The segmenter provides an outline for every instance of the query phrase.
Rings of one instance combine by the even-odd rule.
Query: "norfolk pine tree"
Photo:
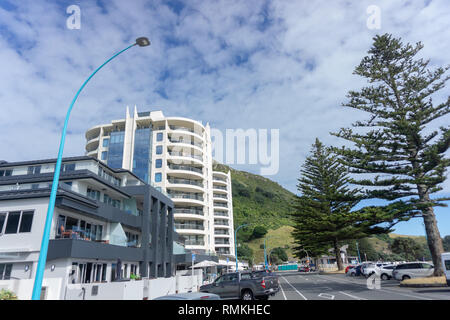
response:
[[[333,247],[339,271],[343,269],[343,264],[340,252],[340,241],[362,238],[371,234],[384,233],[390,231],[389,227],[374,226],[386,220],[385,211],[375,207],[367,207],[360,210],[351,211],[360,200],[359,189],[350,190],[348,186],[349,179],[346,167],[339,163],[337,156],[331,153],[330,149],[326,147],[316,138],[311,155],[307,157],[301,171],[301,176],[297,187],[302,196],[297,197],[294,206],[293,219],[295,224],[293,234],[295,244],[294,251],[299,258],[305,255],[302,249],[307,250],[310,255],[315,256],[323,253],[327,253],[329,248]]]
[[[374,42],[368,54],[355,69],[354,73],[366,78],[371,85],[358,91],[350,91],[348,95],[349,101],[344,106],[368,112],[370,116],[368,120],[355,122],[352,126],[359,129],[356,133],[350,128],[343,128],[337,133],[332,134],[352,142],[354,147],[333,148],[341,157],[341,162],[351,168],[350,172],[365,175],[352,182],[365,187],[367,198],[376,198],[391,201],[390,206],[398,209],[398,221],[407,220],[413,217],[423,217],[427,236],[427,241],[435,268],[434,276],[443,276],[443,268],[440,256],[443,251],[442,243],[433,207],[438,206],[446,206],[443,202],[449,198],[431,198],[432,194],[442,190],[441,184],[445,181],[446,168],[450,165],[450,159],[444,156],[449,147],[450,139],[449,126],[437,129],[433,122],[450,113],[450,97],[446,97],[445,101],[439,104],[433,103],[432,95],[442,89],[449,77],[445,75],[450,66],[433,70],[428,69],[429,60],[425,61],[414,56],[424,47],[420,42],[415,45],[405,44],[388,34],[373,37]]]

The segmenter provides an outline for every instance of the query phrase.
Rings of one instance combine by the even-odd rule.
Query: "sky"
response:
[[[430,60],[430,68],[450,64],[448,33],[450,29],[450,3],[446,0],[382,1],[378,0],[362,1],[272,1],[268,0],[170,1],[111,0],[60,1],[0,0],[0,160],[17,161],[56,157],[62,127],[67,109],[76,91],[91,72],[113,54],[131,44],[140,36],[148,36],[152,43],[150,47],[134,47],[103,68],[89,83],[79,97],[71,114],[65,147],[64,156],[84,155],[85,131],[93,126],[124,118],[126,105],[141,111],[162,110],[165,115],[191,118],[223,131],[227,129],[278,129],[280,161],[278,174],[267,176],[295,194],[300,167],[317,137],[328,146],[343,143],[329,134],[367,117],[364,113],[342,107],[348,91],[360,89],[367,82],[352,73],[371,46],[373,37],[378,34],[390,33],[406,42],[414,43],[421,41],[425,46],[419,55]],[[396,233],[424,235],[424,227],[419,219],[397,224]],[[450,235],[450,208],[437,208],[436,212],[441,235]],[[80,7],[80,29],[71,29],[66,26],[72,12],[65,11],[72,5]],[[259,173],[261,164],[230,165],[236,169]],[[374,5],[379,9],[379,30],[368,24],[374,13],[369,8]],[[448,86],[433,100],[439,102],[450,95]],[[450,180],[448,178],[440,195],[450,195]],[[432,123],[436,128],[449,122],[449,117]]]

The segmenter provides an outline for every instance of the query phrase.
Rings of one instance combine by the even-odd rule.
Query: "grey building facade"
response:
[[[171,199],[127,170],[110,168],[92,157],[83,156],[63,159],[60,179],[52,224],[46,268],[44,278],[62,278],[63,283],[79,283],[108,282],[136,275],[143,277],[172,277],[175,273],[175,259],[173,253],[173,243],[179,238],[174,230],[173,203]],[[17,279],[34,279],[51,188],[56,159],[8,163],[3,161],[0,165],[0,271],[0,280]]]

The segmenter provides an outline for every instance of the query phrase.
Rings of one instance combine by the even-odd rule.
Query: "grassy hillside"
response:
[[[216,163],[212,166],[214,171],[226,172],[231,171],[234,220],[235,227],[245,223],[257,223],[264,226],[268,229],[276,229],[282,226],[293,224],[288,215],[290,211],[290,204],[293,198],[294,194],[284,188],[277,183],[261,176],[242,171],[235,170],[225,165]]]
[[[274,230],[269,230],[266,236],[267,255],[270,251],[270,250],[277,247],[281,247],[285,249],[290,261],[294,259],[292,251],[293,242],[294,240],[291,234],[293,230],[293,226],[283,226],[279,228]],[[260,246],[264,244],[264,237],[259,239],[255,239],[250,241],[248,245],[253,251],[254,263],[256,264],[264,262],[264,249]]]

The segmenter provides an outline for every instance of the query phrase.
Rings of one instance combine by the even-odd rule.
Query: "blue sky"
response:
[[[300,166],[317,136],[326,144],[343,143],[328,134],[365,117],[363,113],[341,107],[348,89],[358,89],[366,83],[351,72],[366,53],[376,33],[391,33],[407,42],[423,41],[422,57],[431,59],[431,66],[450,65],[448,33],[450,26],[450,6],[447,0],[383,1],[378,0],[362,1],[263,1],[259,0],[185,1],[124,1],[120,0],[100,1],[25,1],[0,0],[0,121],[0,159],[12,161],[56,157],[61,127],[68,106],[76,91],[88,75],[109,56],[133,42],[136,37],[146,34],[153,44],[146,48],[133,48],[98,73],[81,94],[71,116],[65,151],[66,156],[84,154],[84,132],[92,126],[124,117],[125,107],[137,105],[139,111],[160,109],[168,116],[182,116],[199,120],[219,129],[280,129],[280,172],[269,177],[295,193]],[[66,29],[66,8],[73,4],[81,7],[81,30]],[[367,7],[375,4],[381,8],[381,30],[372,30],[367,27]],[[420,220],[398,224],[396,232],[406,234],[424,234]],[[450,216],[448,208],[440,208],[436,210],[442,236],[450,233]],[[258,165],[238,165],[234,168],[259,173]],[[450,95],[447,87],[434,100],[438,101]],[[450,195],[450,182],[446,181],[442,194]],[[433,127],[448,124],[448,118],[434,122]]]

